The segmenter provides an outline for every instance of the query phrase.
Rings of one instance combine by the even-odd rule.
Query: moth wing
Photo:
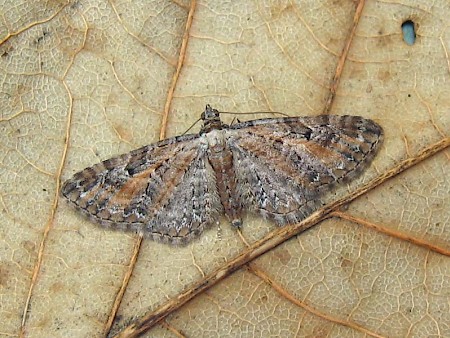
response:
[[[187,135],[164,140],[102,162],[79,172],[63,184],[62,193],[74,206],[95,222],[108,227],[141,232],[157,240],[174,244],[186,243],[201,233],[203,229],[217,219],[222,207],[216,189],[215,176],[205,156],[206,148],[200,141],[197,135]]]
[[[231,127],[227,143],[232,151],[239,190],[244,207],[252,209],[266,217],[275,220],[279,225],[298,222],[303,219],[320,205],[319,197],[336,183],[348,180],[356,176],[370,163],[383,139],[383,132],[380,126],[371,120],[356,116],[334,116],[323,115],[314,117],[297,117],[255,120],[237,124]]]

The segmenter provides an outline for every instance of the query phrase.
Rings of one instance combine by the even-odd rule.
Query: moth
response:
[[[140,232],[155,240],[173,244],[185,244],[200,235],[204,229],[218,221],[222,215],[226,216],[233,227],[242,227],[243,212],[249,211],[263,216],[279,225],[292,224],[302,220],[321,205],[320,197],[335,184],[353,179],[370,164],[383,140],[383,129],[372,120],[357,116],[337,116],[329,115],[259,119],[228,125],[221,121],[219,111],[208,105],[201,116],[202,126],[199,133],[173,137],[151,144],[91,166],[77,173],[63,184],[61,192],[68,201],[93,221],[107,227]]]

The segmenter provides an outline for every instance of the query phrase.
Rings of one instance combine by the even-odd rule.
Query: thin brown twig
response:
[[[429,250],[446,256],[450,256],[450,252],[448,249],[441,247],[435,243],[429,242],[410,235],[397,230],[391,229],[369,221],[354,216],[344,212],[338,211],[333,211],[331,215],[351,222],[365,226],[365,227],[373,229],[381,233],[409,242],[413,243],[415,245],[423,247]]]

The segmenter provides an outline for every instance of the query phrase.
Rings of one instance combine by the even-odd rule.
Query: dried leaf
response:
[[[148,336],[377,336],[449,336],[450,208],[449,154],[450,114],[449,60],[450,38],[446,29],[450,9],[444,1],[431,3],[415,1],[400,4],[384,2],[267,2],[157,2],[87,1],[3,4],[0,53],[1,90],[0,95],[0,198],[2,214],[0,225],[0,335],[36,337],[101,337],[122,332],[125,337],[140,333],[138,326],[151,326]],[[281,111],[291,115],[348,114],[372,118],[384,127],[384,145],[370,168],[360,178],[329,196],[329,206],[297,227],[279,228],[256,217],[246,217],[242,235],[223,222],[220,237],[214,227],[187,247],[173,247],[141,239],[131,234],[101,229],[79,215],[63,202],[59,195],[60,183],[82,168],[162,138],[183,133],[196,121],[206,102],[225,111]],[[408,19],[416,23],[416,42],[410,46],[403,41],[402,23]],[[240,120],[275,116],[268,114],[242,116]]]

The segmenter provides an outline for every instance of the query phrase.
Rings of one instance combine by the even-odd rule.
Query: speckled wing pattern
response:
[[[220,113],[208,105],[202,115],[203,125],[199,134],[191,134],[167,139],[102,162],[78,172],[62,186],[62,194],[78,209],[95,222],[113,228],[140,232],[154,239],[173,244],[184,244],[196,237],[207,227],[217,222],[224,213],[234,227],[242,226],[242,215],[246,210],[258,213],[280,225],[290,224],[300,221],[321,205],[319,197],[336,183],[352,179],[366,167],[375,155],[384,135],[380,126],[371,120],[356,116],[335,116],[293,117],[253,120],[228,126],[220,121]]]
[[[236,169],[243,202],[246,208],[255,211],[265,217],[273,220],[280,225],[295,223],[303,219],[321,205],[319,198],[324,192],[329,190],[337,183],[350,180],[355,177],[370,163],[382,141],[382,129],[373,121],[356,116],[341,116],[323,115],[312,117],[299,117],[257,120],[245,122],[232,127],[240,131],[239,136],[228,141],[232,145],[235,163],[240,163]]]

